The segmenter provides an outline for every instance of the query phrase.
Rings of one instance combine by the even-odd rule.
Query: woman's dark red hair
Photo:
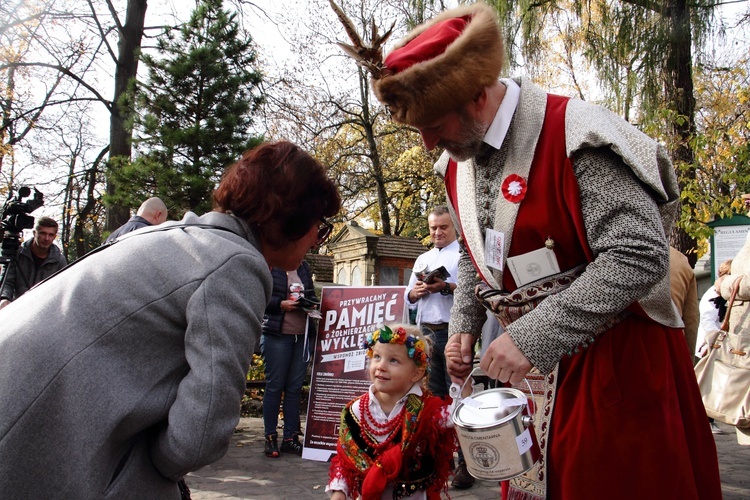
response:
[[[244,153],[240,160],[227,168],[214,195],[214,208],[221,212],[230,212],[244,220],[261,233],[270,244],[278,248],[288,242],[300,239],[315,225],[319,225],[321,217],[331,217],[337,214],[341,206],[340,196],[332,180],[327,176],[325,167],[295,144],[285,141],[273,143],[266,143]]]

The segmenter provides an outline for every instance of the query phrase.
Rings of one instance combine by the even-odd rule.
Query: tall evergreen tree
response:
[[[252,38],[240,29],[236,14],[224,9],[222,0],[203,0],[193,12],[189,21],[180,29],[177,38],[171,30],[158,39],[158,56],[143,55],[142,60],[148,70],[148,80],[137,88],[135,135],[137,150],[141,153],[132,164],[123,168],[121,174],[133,188],[129,193],[131,206],[137,206],[147,193],[160,196],[168,206],[171,214],[179,216],[187,210],[203,213],[211,209],[211,194],[225,167],[237,159],[242,152],[260,141],[251,134],[254,113],[262,101],[259,86],[262,78],[257,66],[257,57]]]

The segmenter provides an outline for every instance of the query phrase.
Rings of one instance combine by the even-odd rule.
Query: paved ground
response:
[[[263,427],[261,418],[242,418],[227,454],[222,460],[189,475],[186,479],[194,500],[221,499],[287,499],[328,498],[324,491],[327,480],[328,464],[302,459],[296,456],[283,454],[277,459],[266,458],[263,454]],[[724,500],[745,500],[750,498],[750,446],[739,446],[733,427],[718,424],[726,433],[715,436],[719,457]],[[455,499],[498,499],[499,490],[496,482],[477,481],[473,488],[464,491],[449,489],[449,495]]]

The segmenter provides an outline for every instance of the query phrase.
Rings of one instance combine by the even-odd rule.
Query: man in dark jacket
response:
[[[139,208],[136,215],[132,216],[128,221],[110,234],[105,242],[113,241],[122,235],[144,227],[161,224],[167,220],[168,212],[167,208],[163,201],[157,197],[151,197],[144,201]]]
[[[57,235],[58,225],[56,221],[49,217],[39,217],[33,231],[33,238],[26,241],[20,246],[16,261],[8,267],[6,279],[0,292],[0,309],[1,309],[20,296],[37,283],[50,276],[67,265],[67,261],[61,250],[53,242]]]

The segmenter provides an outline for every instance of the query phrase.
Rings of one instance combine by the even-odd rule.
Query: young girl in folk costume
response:
[[[368,392],[350,402],[343,410],[336,456],[332,460],[329,485],[326,490],[333,500],[360,497],[365,500],[410,498],[415,499],[440,499],[440,491],[446,491],[456,439],[450,415],[452,405],[447,401],[432,395],[425,387],[429,368],[430,344],[417,328],[407,325],[396,324],[391,327],[385,326],[368,335],[362,347],[367,349],[369,360],[369,375],[372,382]]]

